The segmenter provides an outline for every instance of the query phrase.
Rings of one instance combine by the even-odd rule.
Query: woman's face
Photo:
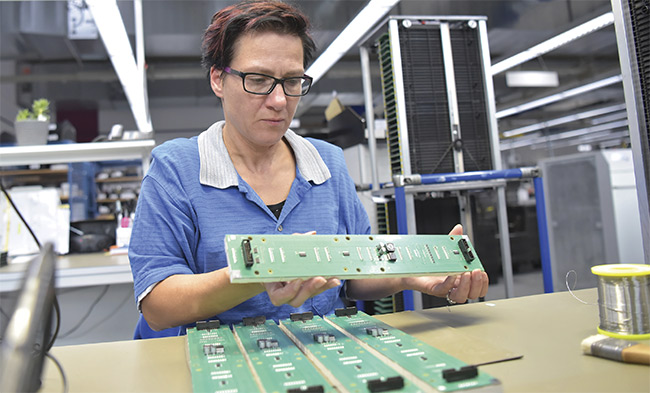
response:
[[[289,97],[285,95],[281,85],[277,85],[269,95],[255,95],[244,91],[241,76],[230,74],[213,68],[211,72],[211,86],[215,94],[221,98],[226,123],[225,130],[232,137],[240,138],[255,147],[268,147],[279,142],[288,128],[298,105],[299,97]],[[230,68],[242,72],[253,72],[265,74],[278,78],[304,75],[302,41],[297,36],[267,32],[257,32],[241,36],[235,44],[235,49]]]

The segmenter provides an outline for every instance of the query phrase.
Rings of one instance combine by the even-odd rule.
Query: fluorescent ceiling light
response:
[[[502,134],[503,137],[510,137],[518,135],[522,135],[528,133],[576,121],[598,116],[605,114],[624,110],[627,106],[624,104],[619,104],[610,106],[561,117],[554,119],[511,130],[505,131]]]
[[[129,103],[138,129],[142,132],[152,132],[153,128],[148,113],[148,108],[143,74],[139,72],[120,12],[117,6],[116,0],[86,0],[98,30]]]
[[[598,17],[558,35],[547,40],[524,51],[511,57],[492,65],[491,70],[492,75],[495,75],[551,51],[568,43],[607,26],[613,24],[614,20],[613,13],[609,12]]]
[[[617,75],[597,81],[561,92],[545,97],[509,108],[496,112],[496,118],[499,119],[552,103],[604,87],[620,82],[622,79],[621,75]]]
[[[506,85],[509,87],[557,87],[559,83],[558,73],[554,71],[510,71],[506,73]]]
[[[347,53],[350,48],[358,42],[361,37],[392,9],[400,0],[371,0],[347,26],[318,58],[314,62],[307,70],[306,74],[312,77],[315,83],[342,57]]]

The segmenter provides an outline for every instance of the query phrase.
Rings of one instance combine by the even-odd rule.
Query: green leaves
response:
[[[36,100],[33,102],[31,111],[28,109],[23,109],[19,111],[16,117],[16,121],[29,120],[38,120],[47,121],[50,117],[49,108],[50,102],[46,99],[42,98]]]

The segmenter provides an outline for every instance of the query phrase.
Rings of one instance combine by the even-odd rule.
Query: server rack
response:
[[[422,19],[415,24],[406,18],[402,23],[391,23],[392,28],[377,40],[388,134],[389,150],[392,175],[405,174],[405,167],[410,166],[410,172],[421,174],[474,171],[495,169],[490,144],[489,109],[487,103],[485,65],[480,52],[480,31],[476,20],[431,21]],[[400,123],[399,115],[401,94],[403,98],[405,121]]]
[[[466,190],[496,187],[500,242],[503,258],[502,264],[507,296],[512,296],[512,272],[505,195],[505,182],[502,178],[486,181],[456,183],[449,185],[411,186],[413,178],[424,174],[457,173],[469,171],[501,170],[501,161],[487,35],[486,18],[479,16],[392,16],[362,39],[360,47],[366,102],[366,125],[373,126],[372,89],[369,85],[369,47],[377,47],[381,71],[381,79],[387,129],[387,138],[394,189],[379,189],[376,174],[373,174],[373,194],[378,195],[394,194],[398,206],[404,205],[404,209],[398,208],[398,225],[400,233],[417,233],[415,219],[406,220],[415,216],[414,194],[439,190],[452,190],[458,194],[458,204],[465,232],[472,235],[472,217]],[[374,140],[370,139],[371,161]],[[407,190],[401,195],[405,185]]]

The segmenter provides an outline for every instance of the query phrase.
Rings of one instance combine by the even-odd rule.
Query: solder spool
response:
[[[650,339],[650,265],[636,264],[610,264],[591,267],[592,273],[598,276],[598,300],[600,319],[599,333],[612,337],[630,340],[643,340]]]

